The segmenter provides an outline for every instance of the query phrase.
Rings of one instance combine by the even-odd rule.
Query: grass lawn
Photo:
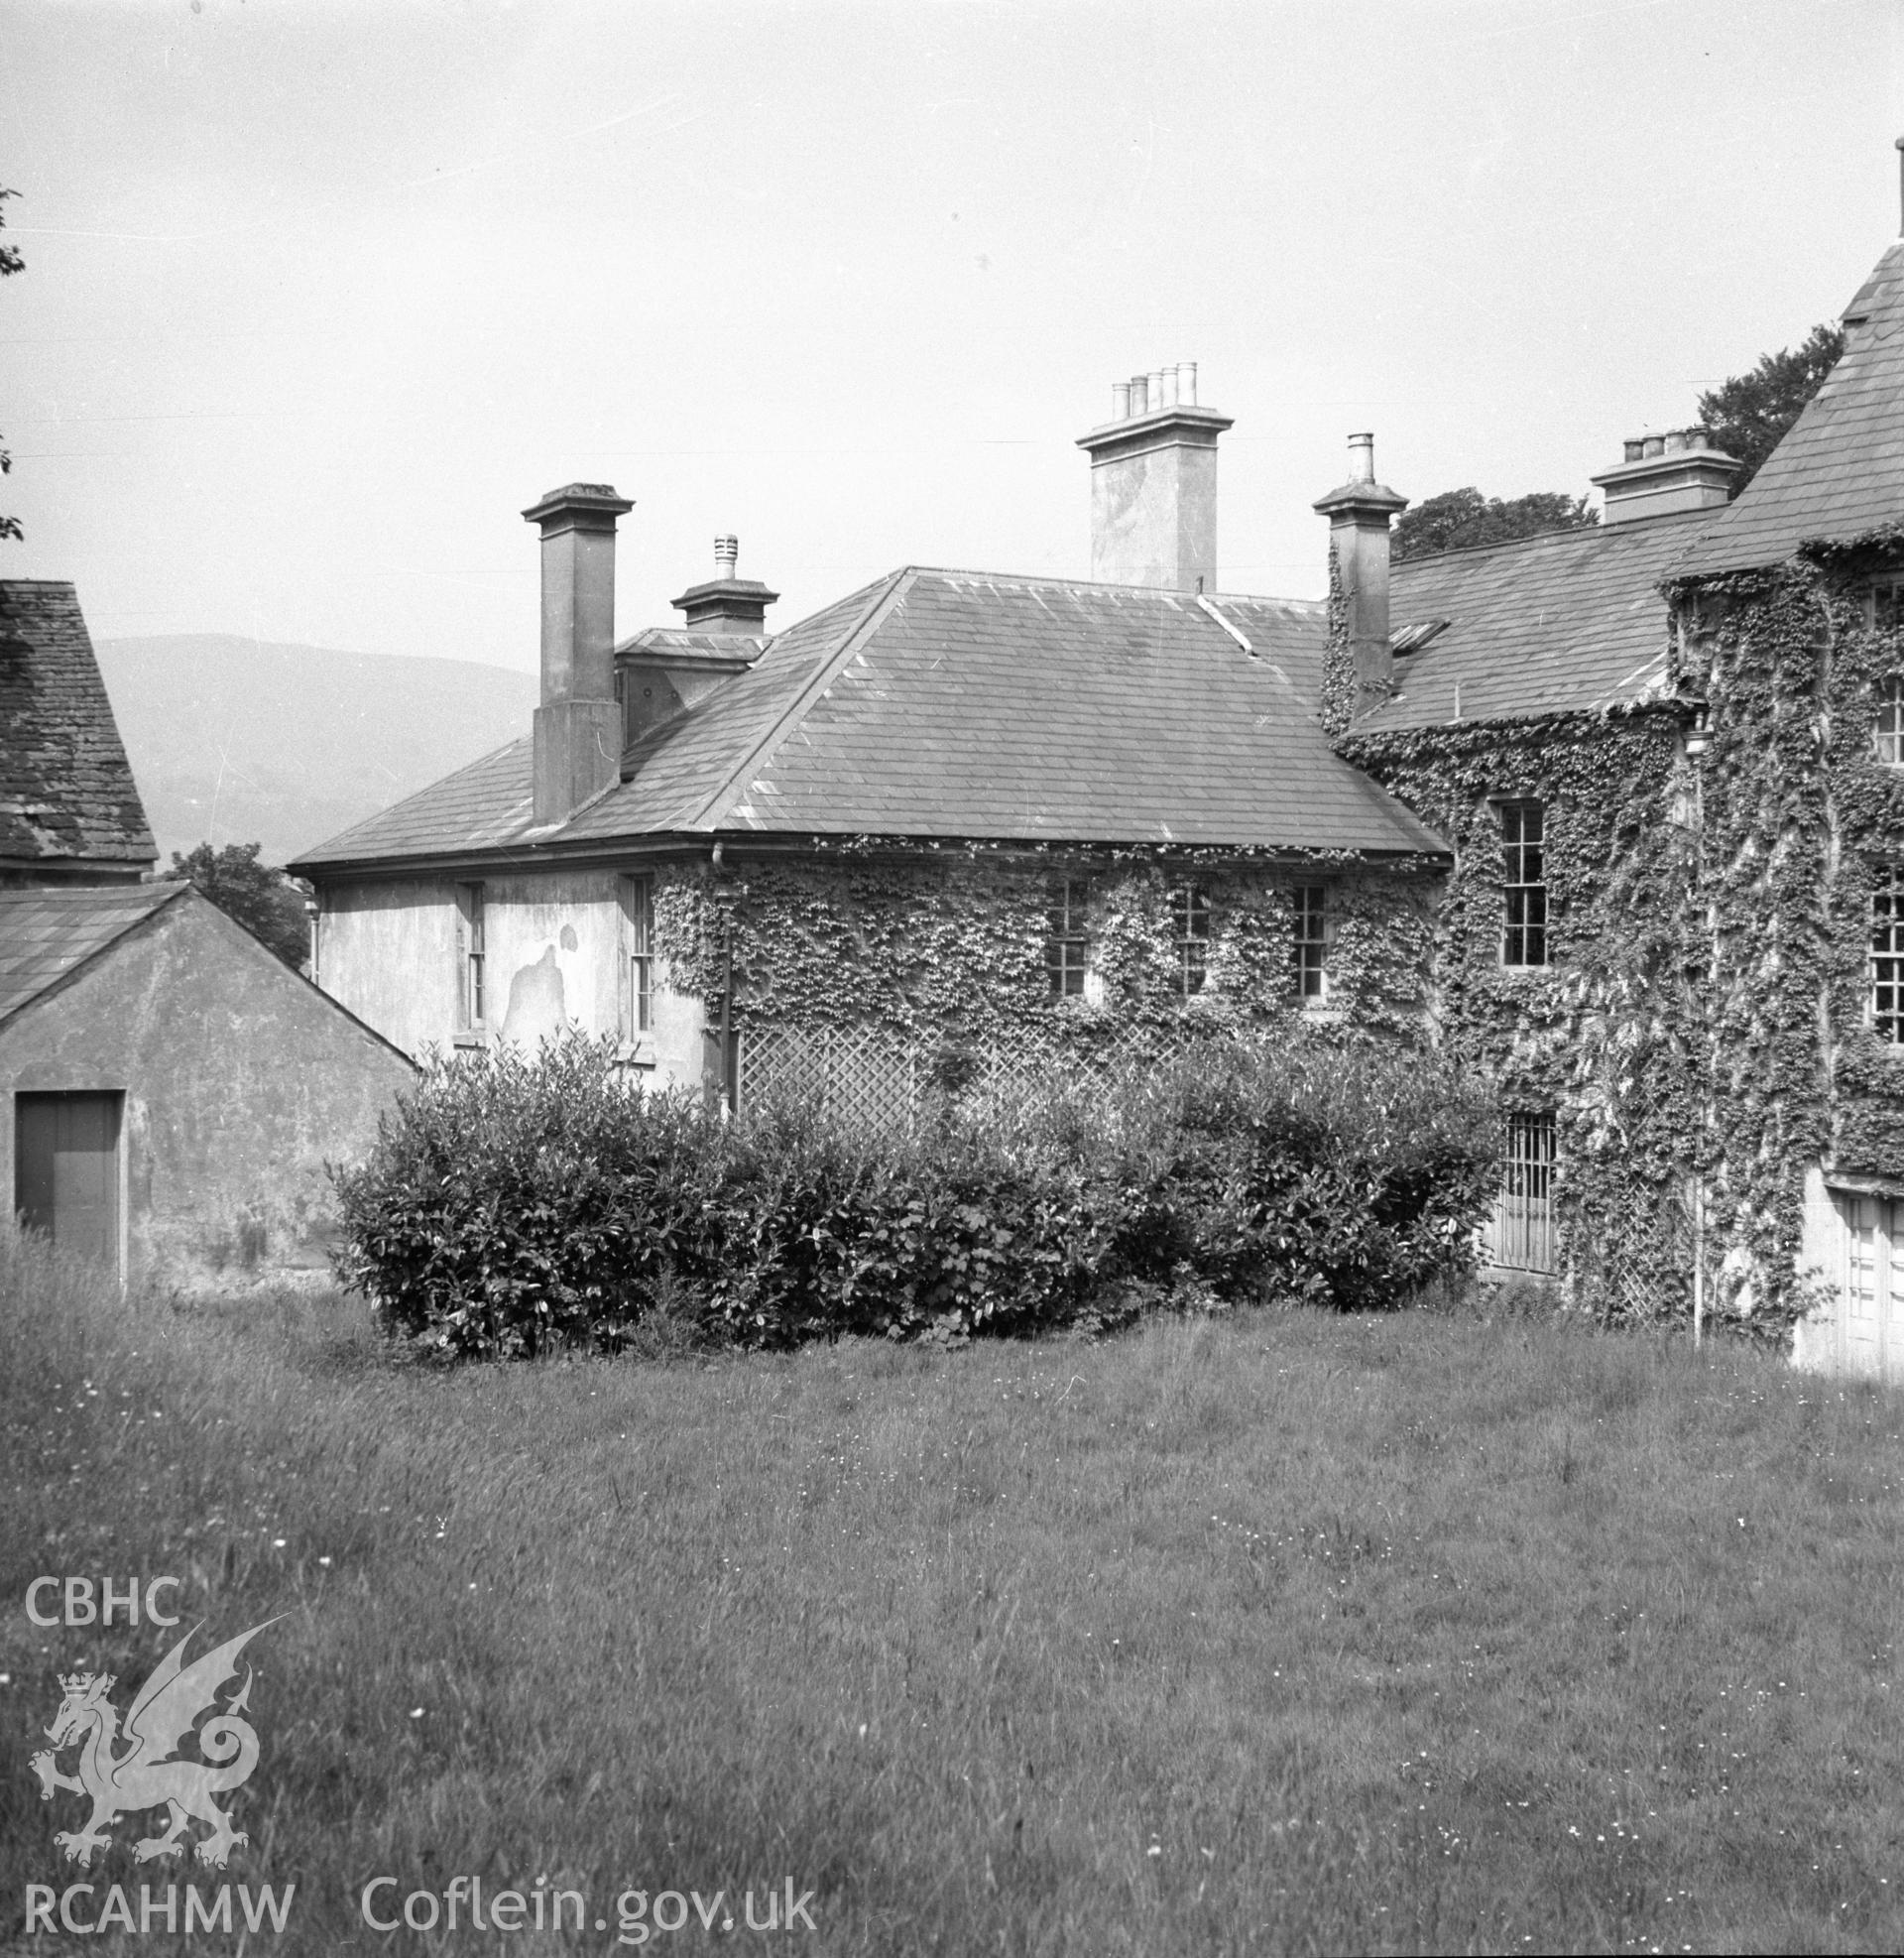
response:
[[[47,1807],[25,1766],[60,1699],[55,1673],[104,1666],[121,1711],[174,1634],[32,1626],[23,1601],[35,1575],[177,1575],[195,1650],[284,1613],[251,1647],[261,1766],[232,1803],[251,1837],[224,1877],[298,1886],[288,1932],[250,1938],[251,1951],[613,1950],[621,1892],[755,1897],[809,1892],[814,1932],[660,1931],[648,1949],[1034,1953],[1904,1947],[1899,1682],[1904,1404],[1887,1391],[1797,1376],[1775,1360],[1505,1317],[1256,1312],[1151,1328],[1112,1343],[988,1344],[950,1353],[856,1343],[784,1358],[420,1370],[385,1360],[359,1307],[332,1296],[206,1307],[109,1299],[0,1239],[0,1572],[1,1949],[165,1950],[166,1937],[17,1938],[26,1885],[76,1881],[51,1840],[80,1817],[75,1795]],[[357,1896],[381,1874],[380,1913],[458,1879],[586,1898],[584,1933],[371,1930]],[[216,1872],[132,1863],[129,1842],[157,1821],[127,1814],[94,1883],[218,1883]]]

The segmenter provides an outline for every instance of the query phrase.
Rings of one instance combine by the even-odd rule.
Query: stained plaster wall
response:
[[[619,873],[613,868],[484,875],[485,1043],[509,1042],[530,1049],[567,1031],[614,1037],[621,1029],[620,963],[624,948]],[[416,1058],[472,1042],[461,1021],[461,940],[457,880],[417,879],[332,887],[323,893],[317,976],[325,991]],[[701,1002],[667,991],[656,960],[654,1027],[648,1037],[630,1044],[627,1059],[656,1085],[699,1086],[704,1064]]]
[[[336,1219],[325,1163],[359,1158],[375,1138],[378,1116],[414,1078],[407,1062],[194,893],[187,892],[0,1027],[0,1090],[7,1097],[0,1129],[0,1188],[14,1188],[12,1095],[27,1090],[122,1092],[123,1235],[127,1276],[196,1289],[324,1271]]]

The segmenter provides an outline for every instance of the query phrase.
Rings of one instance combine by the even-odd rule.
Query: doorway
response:
[[[15,1211],[22,1225],[45,1233],[63,1253],[102,1262],[117,1276],[121,1274],[121,1194],[120,1150],[123,1102],[122,1092],[21,1092],[15,1096]]]

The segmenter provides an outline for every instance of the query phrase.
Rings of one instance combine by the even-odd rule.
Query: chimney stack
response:
[[[1590,479],[1605,490],[1604,523],[1608,526],[1643,518],[1721,507],[1729,501],[1731,481],[1743,464],[1713,446],[1708,429],[1698,427],[1626,439],[1622,463]]]
[[[1347,647],[1354,669],[1354,698],[1341,703],[1348,719],[1391,690],[1393,667],[1389,621],[1390,522],[1409,501],[1378,482],[1374,474],[1372,433],[1350,435],[1350,479],[1313,506],[1330,520],[1330,541],[1343,607]]]
[[[1092,578],[1103,581],[1197,591],[1217,588],[1217,441],[1234,420],[1197,405],[1196,363],[1185,363],[1137,374],[1113,386],[1113,420],[1078,440],[1092,459]]]
[[[766,636],[765,611],[779,595],[759,581],[738,578],[738,539],[730,534],[715,538],[715,574],[712,580],[689,588],[670,603],[683,611],[684,630],[724,635]]]
[[[576,483],[551,491],[523,515],[539,526],[541,539],[541,703],[535,712],[534,820],[537,826],[562,822],[618,777],[621,748],[620,711],[614,696],[613,656],[615,551],[617,519],[634,507],[609,485]]]

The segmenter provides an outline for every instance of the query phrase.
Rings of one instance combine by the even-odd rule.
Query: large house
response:
[[[411,1063],[181,881],[151,881],[156,852],[73,588],[63,582],[0,580],[0,1187],[12,1189],[12,1214],[68,1253],[94,1259],[116,1275],[193,1289],[323,1273],[336,1214],[325,1162],[349,1160],[374,1138],[378,1117],[413,1076]]]
[[[542,534],[542,702],[526,737],[306,854],[298,867],[317,888],[319,983],[408,1050],[537,1040],[570,1026],[613,1036],[642,1079],[746,1092],[750,1080],[845,1055],[882,1076],[945,1040],[1011,1048],[1103,1041],[1178,1016],[1318,1015],[1379,1027],[1420,1018],[1431,884],[1448,866],[1441,839],[1332,746],[1315,712],[1327,641],[1326,607],[1216,592],[1215,440],[1228,420],[1200,407],[1177,369],[1085,439],[1093,461],[1097,583],[905,566],[777,635],[765,632],[766,586],[737,577],[733,540],[720,541],[715,578],[681,594],[682,624],[613,640],[615,526],[630,505],[605,486],[573,484],[526,512]]]
[[[526,738],[312,852],[321,983],[407,1049],[534,1039],[567,1025],[617,1035],[630,1068],[746,1093],[750,1067],[959,1038],[1055,1043],[1194,1018],[1310,1016],[1376,1036],[1432,1039],[1469,1057],[1499,1099],[1504,1161],[1491,1255],[1613,1312],[1796,1328],[1801,1358],[1904,1376],[1904,246],[1892,247],[1845,313],[1845,354],[1771,460],[1734,500],[1735,463],[1697,429],[1634,438],[1605,474],[1601,526],[1390,565],[1390,522],[1406,501],[1376,480],[1368,437],[1353,437],[1350,480],[1316,505],[1330,527],[1326,606],[1222,592],[1215,548],[1217,415],[1196,405],[1193,369],[1140,377],[1092,433],[1092,583],[906,568],[778,635],[764,630],[771,593],[721,558],[715,579],[682,594],[683,626],[613,638],[614,491],[572,484],[526,513],[543,534],[543,701]]]

